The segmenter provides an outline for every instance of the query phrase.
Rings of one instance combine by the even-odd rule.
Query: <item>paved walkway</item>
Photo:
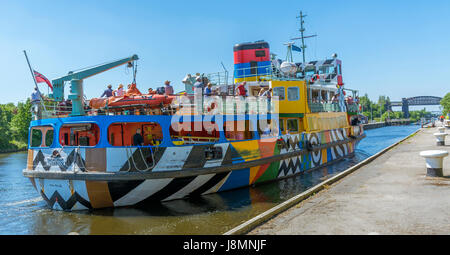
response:
[[[444,160],[444,178],[434,178],[426,177],[426,167],[424,158],[419,156],[420,151],[440,149],[450,151],[450,137],[446,136],[446,147],[437,147],[433,133],[438,132],[436,128],[423,129],[414,136],[400,144],[330,187],[284,212],[268,222],[250,232],[249,234],[283,235],[322,234],[331,234],[335,235],[350,234],[450,234],[450,156]],[[450,129],[445,131],[450,135]]]

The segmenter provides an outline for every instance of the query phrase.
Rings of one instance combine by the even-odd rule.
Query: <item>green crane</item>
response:
[[[115,61],[99,65],[89,68],[78,71],[77,72],[71,71],[65,76],[52,80],[53,93],[48,96],[56,101],[64,101],[64,88],[65,82],[70,82],[70,93],[68,97],[72,102],[72,111],[70,116],[80,116],[85,115],[83,99],[83,80],[90,77],[101,73],[122,65],[129,63],[129,66],[132,66],[132,62],[138,60],[137,54],[132,56]]]

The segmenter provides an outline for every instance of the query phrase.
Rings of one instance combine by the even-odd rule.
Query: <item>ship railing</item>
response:
[[[196,144],[213,143],[219,141],[219,138],[213,137],[202,137],[184,136],[172,136],[172,139],[176,142],[180,142],[179,145],[186,144]]]
[[[310,102],[309,104],[311,112],[315,113],[320,112],[340,112],[341,110],[338,103],[324,103]]]
[[[341,112],[341,109],[338,103],[328,102],[320,102],[322,103],[314,102],[309,102],[309,105],[311,112],[315,113],[320,112]],[[356,113],[360,112],[359,111],[359,104],[355,103],[350,103],[352,104],[346,104],[347,112]]]
[[[98,109],[88,108],[89,103],[85,100],[85,115],[89,116],[110,115],[108,116],[121,115],[174,115],[178,114],[187,115],[217,115],[215,114],[228,115],[259,114],[275,113],[276,105],[278,100],[278,96],[273,96],[269,104],[267,97],[245,97],[230,95],[221,95],[201,96],[196,99],[194,94],[178,94],[175,98],[172,104],[155,108],[145,104],[132,105],[126,106],[112,106]],[[34,120],[41,119],[62,118],[69,117],[72,111],[72,106],[64,101],[58,102],[51,100],[44,100],[37,105],[33,103],[32,114]]]
[[[46,99],[36,102],[32,103],[32,107],[31,111],[32,115],[32,119],[36,120],[41,119],[43,119],[65,117],[69,116],[72,110],[72,107],[61,103],[56,102],[52,100]]]
[[[347,104],[347,112],[356,113],[360,112],[359,111],[359,104],[355,103],[350,103],[352,104]]]
[[[234,83],[230,80],[229,73],[226,71],[222,72],[212,73],[206,75],[206,76],[213,86],[226,86]]]
[[[255,97],[229,96],[225,95],[197,96],[190,94],[184,94],[186,95],[177,96],[174,100],[171,106],[171,109],[179,109],[175,114],[186,115],[194,114],[213,115],[221,114],[219,115],[254,114],[260,114],[275,113],[276,109],[276,105],[279,99],[279,96],[273,96],[270,101],[265,97]]]
[[[262,81],[281,80],[302,80],[306,79],[302,76],[302,73],[295,74],[291,75],[286,74],[282,72],[272,65],[267,65],[263,66],[253,67],[234,69],[234,80],[240,82]]]

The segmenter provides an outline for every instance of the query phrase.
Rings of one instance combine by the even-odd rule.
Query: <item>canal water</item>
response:
[[[198,198],[151,204],[145,206],[129,208],[106,209],[94,211],[70,212],[53,211],[48,208],[28,179],[22,176],[22,170],[25,166],[27,156],[25,152],[6,154],[0,154],[0,234],[66,234],[70,232],[76,232],[83,234],[221,234],[235,227],[253,217],[300,193],[330,177],[346,169],[411,134],[420,127],[411,124],[410,126],[393,126],[370,130],[366,131],[367,137],[361,141],[356,150],[355,157],[341,161],[336,164],[292,178],[260,185],[255,187],[208,195]]]

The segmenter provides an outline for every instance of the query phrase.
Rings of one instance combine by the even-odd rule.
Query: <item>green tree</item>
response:
[[[0,149],[7,149],[11,148],[10,143],[12,140],[10,127],[9,125],[11,120],[13,116],[13,112],[14,108],[12,108],[10,104],[6,105],[0,105]]]
[[[16,141],[24,143],[27,143],[28,137],[28,128],[32,117],[30,112],[31,106],[30,100],[29,99],[24,103],[18,103],[17,108],[17,112],[13,117],[11,120],[11,129],[13,137]]]
[[[450,92],[446,94],[440,102],[441,106],[442,104],[443,110],[443,114],[445,115],[449,113],[450,111]]]
[[[30,113],[31,104],[29,100],[24,103],[20,103],[16,106],[12,103],[0,105],[0,152],[13,150],[18,149],[26,148],[27,143],[28,131],[29,124],[31,120],[31,111]]]

